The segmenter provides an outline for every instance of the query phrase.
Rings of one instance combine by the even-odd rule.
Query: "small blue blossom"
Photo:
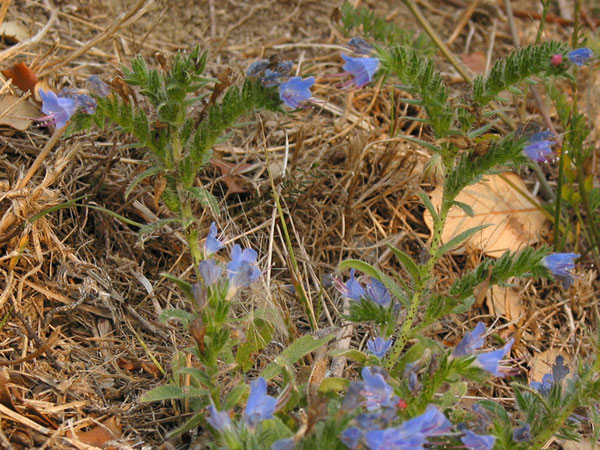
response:
[[[77,105],[74,99],[64,97],[60,97],[51,91],[45,92],[41,89],[38,91],[43,102],[42,111],[46,116],[42,117],[40,120],[53,125],[58,129],[63,128],[77,109]]]
[[[281,439],[273,443],[271,447],[271,450],[294,450],[295,446],[295,440],[292,438],[288,438],[286,439]]]
[[[340,437],[340,439],[344,445],[353,450],[358,448],[359,443],[363,436],[363,432],[359,428],[355,427],[350,427],[343,431]]]
[[[356,53],[364,55],[368,55],[372,53],[374,49],[372,45],[367,42],[362,38],[358,37],[352,37],[348,43],[348,47],[349,47]]]
[[[485,331],[485,326],[483,322],[479,322],[476,326],[471,332],[467,332],[459,344],[457,345],[452,354],[452,356],[457,357],[471,355],[478,349],[482,347],[484,343],[484,339],[482,336]]]
[[[419,381],[417,372],[418,368],[416,363],[410,363],[406,365],[404,371],[404,377],[407,381],[408,388],[413,395],[416,395],[418,391],[422,388],[422,383]]]
[[[378,336],[377,338],[369,340],[367,343],[367,350],[378,358],[382,358],[386,354],[393,342],[392,340],[386,340]]]
[[[364,400],[364,404],[367,410],[371,411],[379,409],[383,407],[391,406],[395,404],[397,398],[394,394],[394,390],[384,379],[380,373],[372,373],[370,367],[364,367],[361,372],[363,380],[361,394]]]
[[[535,381],[530,382],[530,387],[537,391],[542,395],[547,396],[550,392],[554,383],[554,378],[552,374],[550,373],[543,375],[541,382]]]
[[[359,58],[352,57],[342,54],[342,58],[347,62],[343,67],[344,70],[354,76],[352,83],[356,88],[361,88],[372,81],[373,77],[379,66],[379,61],[377,58],[365,57],[357,57]]]
[[[523,151],[526,156],[530,159],[537,162],[545,162],[552,153],[551,145],[555,145],[555,143],[551,141],[545,140],[538,140],[530,143],[524,147]]]
[[[451,430],[452,425],[441,411],[434,405],[430,404],[424,413],[407,421],[401,425],[408,430],[414,430],[426,437],[446,435]]]
[[[513,430],[513,440],[517,442],[526,442],[530,441],[532,437],[530,431],[530,426],[527,422],[521,427],[517,428]]]
[[[284,76],[285,75],[278,71],[274,71],[270,69],[266,69],[264,73],[261,77],[261,79],[263,86],[268,87],[279,85],[282,83]]]
[[[573,281],[573,277],[570,272],[575,268],[574,259],[579,258],[580,254],[570,253],[554,253],[545,257],[542,262],[555,277],[562,281],[563,287],[567,288],[570,287]]]
[[[276,70],[284,75],[288,75],[291,71],[293,67],[293,61],[289,60],[285,60],[285,61],[278,62],[276,66]]]
[[[241,245],[237,244],[232,248],[231,257],[231,261],[227,266],[229,282],[229,290],[227,296],[230,299],[239,288],[248,286],[260,276],[260,269],[256,266],[257,255],[256,251],[250,248],[241,249]]]
[[[276,398],[272,397],[267,394],[267,385],[266,380],[262,377],[261,377],[251,383],[250,389],[250,393],[244,414],[244,418],[249,428],[254,429],[258,423],[264,420],[273,418],[273,416],[277,402]]]
[[[336,287],[344,297],[348,298],[352,300],[359,301],[367,295],[363,287],[359,281],[355,279],[355,269],[350,269],[350,277],[344,285],[341,281],[336,282]]]
[[[217,430],[222,432],[227,430],[232,427],[232,423],[228,413],[225,411],[219,412],[213,404],[208,407],[210,414],[207,421],[210,425]]]
[[[374,302],[380,306],[386,308],[391,302],[391,298],[390,294],[385,285],[374,278],[371,278],[369,283],[366,286],[366,293],[369,298]]]
[[[580,48],[571,51],[567,55],[567,57],[571,63],[581,67],[587,60],[593,56],[592,50],[588,48]]]
[[[479,354],[473,363],[473,365],[482,369],[497,377],[503,377],[505,373],[500,366],[500,362],[509,352],[515,340],[511,338],[505,345],[505,346],[497,350]]]
[[[200,273],[203,278],[206,285],[209,286],[214,285],[219,279],[222,273],[222,267],[217,264],[213,258],[201,261],[198,266]]]
[[[284,83],[280,84],[279,89],[279,95],[281,100],[289,107],[293,109],[298,108],[301,103],[311,98],[312,95],[310,89],[315,82],[315,78],[311,76],[303,80],[301,77],[293,77]]]
[[[495,436],[489,435],[479,435],[469,430],[464,430],[464,436],[460,439],[467,449],[472,450],[492,450],[495,440]]]
[[[216,236],[217,234],[217,227],[215,222],[212,222],[210,226],[208,235],[205,242],[204,249],[205,256],[208,256],[218,251],[225,246]]]
[[[555,360],[555,362],[552,367],[552,373],[555,383],[561,383],[563,379],[567,376],[570,371],[567,367],[564,366],[564,358],[562,355],[558,355]]]
[[[250,65],[247,70],[246,75],[250,77],[254,77],[258,76],[263,72],[265,71],[269,64],[269,60],[265,59],[260,59],[250,64]]]
[[[426,437],[419,433],[408,430],[403,426],[390,428],[382,430],[373,430],[365,433],[365,439],[367,446],[370,450],[425,450],[424,445],[426,441]]]
[[[91,91],[96,95],[100,97],[105,97],[110,94],[110,90],[109,86],[96,75],[92,75],[86,80],[89,84]]]

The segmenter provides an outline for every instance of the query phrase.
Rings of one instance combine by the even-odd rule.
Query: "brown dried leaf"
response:
[[[32,118],[39,117],[41,112],[32,104],[25,100],[20,101],[19,97],[7,94],[0,101],[0,125],[4,125],[24,132],[33,122]]]
[[[488,292],[486,299],[486,304],[490,313],[497,317],[504,317],[510,321],[518,321],[525,313],[520,294],[517,289],[513,288],[498,286],[493,286]]]
[[[104,444],[110,441],[115,440],[120,438],[122,433],[122,428],[115,417],[110,417],[102,422],[101,424],[94,427],[88,431],[82,432],[76,432],[74,436],[70,436],[84,443],[98,447],[103,448]]]
[[[458,205],[451,208],[442,236],[442,241],[447,242],[457,235],[471,228],[481,225],[492,225],[472,235],[461,247],[451,250],[452,253],[464,253],[464,247],[477,249],[492,257],[498,257],[508,250],[514,252],[539,241],[543,225],[546,217],[524,197],[515,190],[499,175],[489,175],[478,183],[467,187],[457,196],[456,201],[470,205],[475,215],[470,218]],[[510,173],[503,173],[504,177],[532,198],[524,183],[518,175]],[[433,205],[439,209],[442,196],[442,187],[438,186],[430,195]],[[428,227],[432,231],[432,218],[426,211],[424,219]]]
[[[10,68],[2,70],[2,74],[8,78],[11,79],[13,84],[23,91],[28,91],[34,92],[34,88],[38,80],[36,75],[24,62],[20,62],[15,64]]]
[[[484,73],[486,66],[486,56],[483,52],[479,51],[473,53],[460,55],[464,63],[472,72],[476,74],[480,74]]]

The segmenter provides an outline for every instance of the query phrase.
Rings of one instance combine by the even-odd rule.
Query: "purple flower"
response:
[[[549,155],[552,154],[552,150],[550,146],[555,144],[554,142],[546,140],[538,140],[530,143],[524,147],[523,151],[526,156],[531,160],[539,162],[543,162],[547,160]]]
[[[513,440],[517,442],[526,442],[531,440],[530,426],[527,422],[521,427],[517,428],[513,430]]]
[[[570,62],[578,66],[582,66],[589,58],[593,56],[592,50],[588,48],[580,48],[571,51],[567,54],[567,58],[571,61]]]
[[[340,282],[336,282],[336,287],[344,297],[357,301],[366,296],[366,293],[360,282],[355,279],[355,269],[350,269],[350,277],[348,281],[344,284]]]
[[[268,395],[266,380],[262,377],[261,377],[251,383],[250,389],[250,393],[244,414],[244,416],[246,423],[250,429],[254,429],[258,423],[264,420],[273,418],[273,414],[275,410],[277,399]]]
[[[368,297],[374,302],[380,306],[386,308],[391,302],[391,297],[385,285],[374,278],[371,278],[369,283],[366,286],[366,292]]]
[[[74,99],[64,97],[60,97],[51,91],[45,92],[41,89],[38,91],[43,102],[42,111],[46,115],[39,120],[52,124],[58,129],[63,128],[77,109],[77,105]]]
[[[408,430],[403,426],[399,427],[368,431],[365,435],[366,444],[370,450],[424,450],[424,445],[427,437],[419,433]]]
[[[210,415],[207,420],[210,425],[217,430],[222,432],[231,428],[232,424],[229,414],[225,411],[219,412],[212,403],[208,408],[210,413]]]
[[[220,250],[225,245],[216,237],[217,231],[216,223],[212,222],[210,226],[208,235],[207,236],[204,248],[205,256],[208,256]]]
[[[395,404],[397,398],[394,394],[393,387],[389,386],[380,373],[372,373],[370,367],[364,367],[361,372],[363,380],[361,394],[364,400],[364,404],[367,410],[370,411],[376,410],[382,407],[391,406]]]
[[[217,265],[216,261],[212,258],[210,259],[201,261],[199,264],[199,271],[204,280],[205,284],[208,286],[215,284],[221,276],[222,270],[221,266]]]
[[[359,441],[363,438],[363,432],[359,428],[355,427],[350,427],[343,431],[340,437],[340,439],[344,445],[353,450],[358,448]]]
[[[301,77],[293,77],[284,83],[280,84],[279,89],[279,95],[281,100],[290,108],[297,109],[301,102],[305,101],[311,98],[310,86],[311,88],[315,82],[315,78],[311,76],[303,80]]]
[[[550,392],[554,383],[554,378],[552,374],[549,373],[542,376],[542,382],[534,381],[530,382],[530,387],[532,388],[541,394],[547,396]]]
[[[422,387],[422,383],[419,381],[417,372],[418,368],[416,363],[410,363],[405,366],[403,377],[407,380],[407,384],[409,389],[412,394],[416,394]]]
[[[269,60],[265,59],[261,59],[256,61],[251,64],[250,65],[247,70],[246,75],[250,77],[255,77],[259,75],[266,69],[269,64]]]
[[[575,268],[574,259],[575,259],[581,256],[579,254],[571,253],[554,253],[545,257],[542,262],[555,277],[562,281],[563,287],[567,288],[573,283],[573,278],[570,272]]]
[[[473,365],[482,369],[498,377],[502,377],[506,374],[500,369],[502,369],[499,365],[501,360],[508,354],[515,340],[511,338],[505,345],[505,346],[497,350],[479,354],[473,363]]]
[[[357,57],[359,58],[352,57],[342,54],[342,58],[347,62],[343,67],[344,70],[354,76],[352,83],[356,88],[361,88],[371,81],[372,81],[373,77],[379,66],[379,61],[377,58],[365,57]]]
[[[246,287],[260,276],[260,271],[256,264],[257,255],[256,251],[250,248],[241,249],[241,245],[237,244],[232,248],[231,257],[231,262],[226,266],[229,273],[229,291],[226,298],[231,298],[236,291],[241,287]]]
[[[105,97],[109,95],[110,91],[109,86],[96,75],[91,75],[87,80],[91,89],[93,93],[100,97]]]
[[[370,352],[378,358],[382,358],[387,352],[392,344],[393,340],[386,340],[378,336],[377,338],[369,340],[367,344],[368,351]]]
[[[288,438],[286,439],[281,439],[273,443],[271,447],[271,450],[294,450],[295,446],[295,442],[293,438]]]
[[[480,321],[472,332],[467,332],[461,341],[456,347],[451,356],[458,357],[471,355],[478,349],[482,347],[484,343],[484,339],[482,336],[485,331],[485,325]]]
[[[495,436],[487,435],[479,435],[469,430],[464,430],[464,436],[460,439],[467,449],[472,450],[490,450],[493,448],[495,440]]]
[[[436,406],[430,404],[424,413],[407,421],[402,424],[402,427],[408,430],[413,430],[427,437],[434,436],[438,436],[446,434],[451,430],[452,425],[444,415]]]
[[[367,55],[371,54],[373,50],[373,46],[360,37],[352,37],[348,43],[348,47],[356,53],[360,54]]]

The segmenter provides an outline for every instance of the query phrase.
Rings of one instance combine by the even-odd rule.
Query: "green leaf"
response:
[[[419,199],[420,198],[424,205],[431,215],[434,223],[438,221],[439,219],[438,214],[428,195],[423,191],[418,192]]]
[[[185,374],[191,376],[198,386],[202,386],[206,387],[207,391],[203,391],[208,395],[210,390],[215,388],[208,374],[202,369],[194,367],[181,367],[176,371],[177,375]]]
[[[229,393],[224,401],[222,409],[226,411],[230,410],[241,403],[242,398],[249,390],[248,386],[244,382],[234,387]]]
[[[280,374],[282,370],[282,366],[287,366],[292,367],[299,359],[323,346],[333,338],[335,334],[330,334],[325,337],[320,339],[316,339],[310,335],[306,335],[292,343],[289,347],[284,350],[261,372],[261,376],[268,380]]]
[[[246,372],[252,368],[254,364],[252,357],[253,354],[265,348],[271,340],[273,335],[274,329],[273,325],[263,319],[255,318],[250,325],[246,333],[247,337],[246,341],[240,345],[237,351],[235,359],[238,364],[240,364],[242,371]]]
[[[195,186],[188,189],[189,192],[204,206],[210,207],[213,213],[218,216],[220,213],[220,208],[218,202],[214,196],[210,192],[204,188]]]
[[[419,268],[417,265],[409,255],[398,249],[390,245],[388,246],[390,249],[408,272],[416,283],[420,283],[421,277]]]
[[[334,393],[344,391],[346,391],[350,384],[350,380],[344,378],[332,377],[324,378],[319,386],[318,391],[322,393]]]
[[[139,401],[146,402],[150,402],[177,399],[195,398],[205,396],[207,391],[187,387],[185,390],[178,386],[173,384],[168,384],[166,385],[157,387],[143,394]]]
[[[481,230],[490,226],[490,224],[486,224],[473,227],[459,234],[453,238],[447,243],[440,247],[436,253],[436,258],[439,258],[451,249],[457,246],[475,233]]]
[[[125,200],[126,200],[136,185],[144,179],[154,175],[161,172],[163,170],[158,167],[150,167],[135,177],[134,179],[127,188],[124,195]]]
[[[330,357],[345,357],[358,363],[363,365],[366,360],[366,355],[363,353],[355,349],[350,349],[348,350],[334,350],[330,352]]]
[[[397,136],[399,137],[422,146],[427,148],[436,153],[442,153],[442,149],[441,148],[434,145],[429,142],[410,136],[406,135],[401,135]]]
[[[197,429],[202,422],[206,412],[200,412],[194,415],[181,426],[174,430],[170,431],[165,435],[165,439],[167,440],[186,432]]]
[[[453,203],[453,205],[455,205],[459,207],[470,217],[474,217],[474,211],[471,206],[465,203],[454,200]]]
[[[486,124],[481,127],[474,130],[468,133],[467,136],[469,139],[473,139],[477,137],[486,132],[495,126],[499,122],[497,119]]]
[[[175,308],[171,309],[166,309],[160,314],[159,319],[161,322],[166,323],[170,319],[177,319],[181,322],[184,327],[187,327],[192,320],[196,317],[191,313],[187,311]]]
[[[195,297],[193,293],[192,285],[177,277],[173,275],[166,272],[162,272],[161,275],[166,278],[174,282],[183,292],[186,297],[190,300],[195,301]]]

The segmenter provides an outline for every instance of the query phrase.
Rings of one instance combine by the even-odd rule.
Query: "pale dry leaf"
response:
[[[32,119],[40,116],[40,110],[26,100],[20,100],[20,98],[9,94],[6,94],[0,100],[0,126],[3,125],[11,127],[20,131],[25,131],[30,126],[33,121]]]
[[[557,441],[561,446],[563,450],[593,450],[594,448],[598,448],[598,445],[594,446],[590,438],[583,438],[578,442],[570,440],[569,441],[562,439],[558,439]]]
[[[457,206],[451,207],[442,235],[442,242],[447,242],[457,235],[471,228],[483,225],[491,225],[486,228],[472,235],[461,247],[452,249],[451,254],[464,253],[465,247],[479,250],[489,256],[498,257],[507,251],[516,252],[539,241],[546,217],[525,198],[510,186],[501,176],[505,177],[514,185],[531,197],[524,183],[518,175],[508,172],[501,175],[489,175],[485,177],[478,183],[468,186],[457,196],[456,201],[469,205],[475,214],[471,217]],[[430,194],[431,200],[434,206],[439,209],[442,197],[442,186],[438,186]],[[428,227],[432,231],[433,225],[430,213],[426,212],[424,218]]]
[[[486,299],[486,304],[490,313],[496,317],[503,317],[510,321],[517,321],[525,314],[525,310],[523,306],[519,290],[509,287],[504,287],[495,285],[488,291]]]
[[[562,351],[558,348],[550,348],[540,353],[536,353],[530,361],[529,382],[536,381],[541,382],[544,375],[552,372],[552,366],[555,364],[557,355],[563,356],[564,360],[564,364],[567,368],[570,363],[570,358]]]
[[[0,36],[6,40],[10,40],[13,44],[29,39],[30,36],[27,28],[23,25],[17,22],[13,21],[7,21],[0,24]]]

